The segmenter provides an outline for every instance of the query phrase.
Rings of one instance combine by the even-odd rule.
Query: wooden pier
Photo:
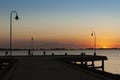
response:
[[[96,61],[103,60],[103,61],[108,59],[107,58],[103,56],[83,56],[69,55],[71,56],[67,55],[66,56],[64,55],[48,55],[50,56],[46,55],[48,56],[14,56],[14,58],[16,58],[18,60],[10,70],[6,73],[4,78],[0,79],[3,80],[112,80],[112,79],[95,73],[87,72],[86,72],[81,69],[82,70],[72,68],[72,65],[69,65],[69,66],[62,62],[59,61],[66,61],[71,63],[71,60],[73,63],[73,61],[75,62],[80,61],[83,66],[85,62],[94,61],[92,62]],[[104,62],[102,62],[102,67],[104,64]]]
[[[67,63],[75,64],[80,65],[86,67],[84,66],[89,67],[90,67],[94,69],[98,69],[99,67],[103,72],[104,70],[104,61],[108,59],[107,58],[106,56],[95,56],[87,55],[83,56],[77,55],[78,56],[74,55],[75,56],[72,55],[68,55],[70,56],[60,58],[59,60],[60,60]],[[95,66],[95,61],[101,61],[101,66]],[[80,62],[79,63],[79,64],[76,63]],[[87,64],[90,63],[91,62],[91,64]]]

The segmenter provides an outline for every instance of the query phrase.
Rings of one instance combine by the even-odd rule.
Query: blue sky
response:
[[[120,1],[118,0],[11,0],[13,1],[7,0],[1,0],[0,3],[0,10],[2,10],[2,12],[10,11],[16,9],[14,10],[19,10],[23,12],[31,12],[29,13],[33,12],[31,13],[36,12],[42,12],[40,13],[47,12],[53,12],[51,13],[60,12],[65,12],[63,13],[70,11],[70,13],[73,13],[73,11],[78,11],[79,13],[83,11],[84,13],[85,11],[88,12],[86,11],[90,12],[88,11],[92,12],[102,10],[112,11],[116,11],[119,10],[119,3]]]
[[[95,31],[97,33],[98,37],[98,47],[106,46],[111,47],[120,47],[119,43],[118,45],[120,38],[116,35],[119,34],[120,18],[120,0],[0,0],[0,29],[1,27],[0,32],[1,32],[0,36],[1,40],[0,43],[1,43],[0,47],[9,47],[9,17],[10,13],[13,9],[17,11],[20,18],[20,20],[18,21],[13,21],[13,40],[14,48],[28,47],[30,44],[29,38],[30,39],[33,35],[35,39],[36,48],[41,47],[48,47],[49,44],[49,48],[58,47],[77,48],[81,47],[85,48],[88,47],[92,47],[91,38],[89,35],[91,31]],[[74,46],[72,47],[68,47],[69,45]],[[41,43],[38,45],[36,44]]]

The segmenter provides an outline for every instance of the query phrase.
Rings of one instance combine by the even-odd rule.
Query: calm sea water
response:
[[[120,65],[120,50],[97,50],[97,55],[107,56],[108,60],[106,61],[105,62],[105,71],[117,74],[120,74],[120,67],[119,69]],[[84,52],[89,55],[93,55],[93,50],[58,50],[60,51],[56,50],[48,50],[50,51],[46,51],[46,55],[51,55],[53,53],[56,55],[64,55],[66,53],[69,55],[79,55],[83,52]],[[28,52],[26,51],[13,51],[13,55],[28,55]],[[43,51],[34,51],[34,53],[33,51],[34,55],[43,55]],[[1,55],[5,55],[5,51],[1,51],[0,54]],[[98,65],[102,64],[99,62],[94,63],[97,65]]]

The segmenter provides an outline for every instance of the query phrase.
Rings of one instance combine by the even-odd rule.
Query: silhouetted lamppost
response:
[[[96,33],[93,31],[91,34],[91,36],[95,37],[94,38],[94,56],[96,56]]]
[[[16,21],[17,20],[19,19],[18,15],[16,11],[11,11],[10,16],[10,56],[12,56],[12,15],[14,12],[16,16],[15,17]]]
[[[31,53],[32,51],[31,55],[32,57],[33,53],[33,36],[31,39]]]
[[[33,51],[33,36],[31,39],[31,48]]]

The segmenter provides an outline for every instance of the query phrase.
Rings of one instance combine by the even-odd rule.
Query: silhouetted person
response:
[[[5,56],[9,55],[8,54],[7,50],[5,53]]]
[[[52,56],[54,56],[54,53],[52,53]]]
[[[30,48],[28,51],[28,56],[30,56]]]
[[[83,52],[82,51],[81,56],[85,56],[85,52]]]
[[[43,53],[44,57],[46,54],[45,50]]]
[[[67,54],[68,53],[65,53],[65,57]]]
[[[96,53],[94,51],[94,56],[96,56]]]

